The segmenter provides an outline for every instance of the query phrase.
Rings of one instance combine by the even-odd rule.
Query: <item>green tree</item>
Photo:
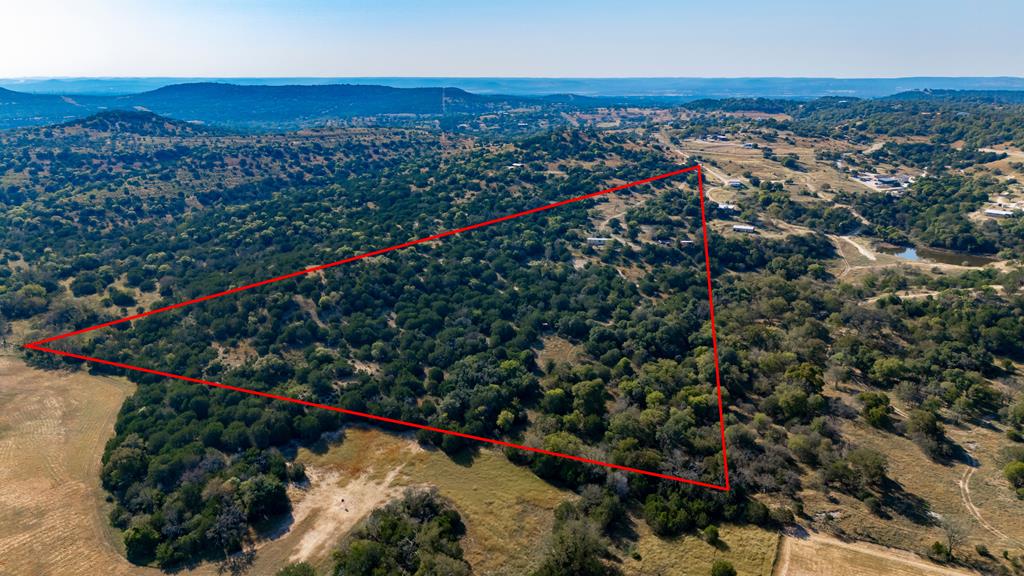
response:
[[[602,541],[592,524],[584,519],[569,519],[556,526],[551,545],[540,568],[535,572],[533,576],[562,576],[570,574],[576,576],[606,576],[617,574],[618,571],[602,562],[601,558],[607,553],[607,547]]]
[[[315,569],[308,562],[299,562],[290,564],[284,567],[277,572],[276,572],[275,576],[316,576]]]
[[[714,561],[710,572],[711,576],[736,576],[737,572],[730,562],[719,559]]]

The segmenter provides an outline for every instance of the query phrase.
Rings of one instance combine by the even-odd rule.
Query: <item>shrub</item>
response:
[[[711,576],[736,576],[737,573],[732,564],[724,560],[715,560],[710,571]]]

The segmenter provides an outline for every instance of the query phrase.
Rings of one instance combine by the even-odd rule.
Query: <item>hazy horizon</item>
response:
[[[205,82],[214,82],[254,86],[310,86],[339,84],[391,86],[397,88],[457,88],[483,95],[537,96],[563,94],[597,97],[625,97],[666,98],[678,101],[702,98],[753,97],[808,99],[824,96],[859,97],[880,97],[906,91],[930,89],[977,90],[1024,90],[1024,78],[1006,77],[811,78],[761,77],[721,78],[674,77],[596,78],[565,77],[349,77],[233,77],[96,77],[0,79],[0,88],[28,93],[77,96],[116,96],[143,93],[171,85]]]

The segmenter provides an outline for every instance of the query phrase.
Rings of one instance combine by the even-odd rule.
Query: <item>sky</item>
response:
[[[728,1],[652,0],[173,0],[0,0],[0,77],[117,76],[237,77],[358,76],[683,77],[803,76],[820,77],[975,76],[1024,76],[1024,1],[1018,0],[740,0]]]

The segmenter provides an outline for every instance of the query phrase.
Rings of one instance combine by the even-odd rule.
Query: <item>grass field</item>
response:
[[[408,486],[435,486],[441,495],[451,500],[459,511],[468,529],[462,544],[467,558],[478,575],[523,574],[536,566],[553,521],[553,508],[573,494],[555,488],[539,479],[528,470],[511,464],[501,452],[484,449],[470,462],[456,462],[440,452],[422,450],[411,437],[390,434],[373,429],[351,428],[345,431],[344,440],[320,455],[302,449],[297,457],[317,479],[307,495],[295,494],[296,510],[301,511],[317,485],[325,481],[333,484],[333,489],[321,492],[316,499],[339,503],[351,512],[361,509],[357,493],[374,500],[373,505],[355,517],[356,521],[373,509]],[[259,552],[267,561],[272,556],[283,556],[287,549],[292,560],[300,558],[294,554],[295,546],[314,530],[330,532],[327,540],[334,546],[351,527],[346,522],[325,528],[323,520],[330,518],[321,506],[307,521],[300,522],[280,541],[269,544]],[[310,554],[304,558],[323,568],[328,564],[327,549],[313,547],[306,550]]]
[[[794,538],[787,536],[782,538],[779,548],[779,557],[774,574],[779,576],[957,576],[971,573],[936,565],[907,552],[859,542],[848,543],[825,537]]]
[[[956,557],[991,566],[1003,562],[1001,556],[1004,549],[1014,556],[1024,553],[1024,523],[1019,522],[1024,512],[1024,503],[1014,497],[1001,473],[998,454],[1007,441],[1003,431],[997,427],[972,424],[947,425],[947,434],[973,458],[973,467],[964,462],[938,463],[926,456],[919,447],[906,437],[872,428],[860,420],[842,422],[842,435],[854,445],[872,448],[884,454],[888,460],[888,475],[895,483],[896,490],[890,490],[892,501],[886,504],[884,517],[870,512],[863,502],[842,493],[823,494],[812,486],[803,492],[805,514],[816,519],[812,524],[823,531],[841,533],[855,539],[881,543],[915,553],[919,561],[933,541],[947,541],[943,523],[952,523],[964,533],[963,542],[957,547]],[[812,563],[818,554],[803,541],[792,546],[792,558]],[[851,406],[857,405],[850,390],[828,389],[827,394]],[[989,558],[981,557],[975,550],[976,545],[985,545],[993,555]],[[888,572],[871,572],[870,562],[860,573],[869,574]]]
[[[83,373],[46,372],[30,368],[15,356],[0,354],[0,486],[0,574],[103,574],[109,576],[159,572],[134,567],[123,558],[108,527],[103,491],[99,483],[100,458],[106,441],[111,436],[117,411],[134,386],[123,380],[90,376]]]
[[[710,573],[710,567],[716,559],[724,559],[732,564],[740,576],[754,576],[767,575],[771,573],[779,540],[777,533],[750,526],[736,526],[724,525],[720,527],[720,538],[723,545],[716,547],[692,535],[679,538],[663,539],[654,536],[646,525],[639,521],[637,528],[639,540],[636,548],[641,559],[627,558],[622,567],[625,574],[651,576],[705,576]]]
[[[979,465],[973,469],[964,463],[944,464],[933,462],[909,439],[876,431],[859,424],[844,426],[844,435],[857,444],[874,448],[887,456],[889,463],[889,476],[901,485],[905,493],[924,499],[938,518],[952,518],[964,527],[967,537],[963,552],[973,554],[974,544],[984,544],[998,556],[1004,548],[1018,554],[1024,551],[1024,523],[1019,521],[1024,514],[1024,503],[1016,499],[1007,484],[996,461],[1000,445],[1005,446],[1005,437],[998,431],[976,426],[950,427],[949,435],[977,459]],[[922,551],[932,542],[945,539],[941,527],[914,524],[899,516],[886,520],[875,517],[860,505],[855,507],[844,525],[852,532],[907,549]],[[968,484],[970,501],[978,511],[981,520],[971,512],[960,482]]]

